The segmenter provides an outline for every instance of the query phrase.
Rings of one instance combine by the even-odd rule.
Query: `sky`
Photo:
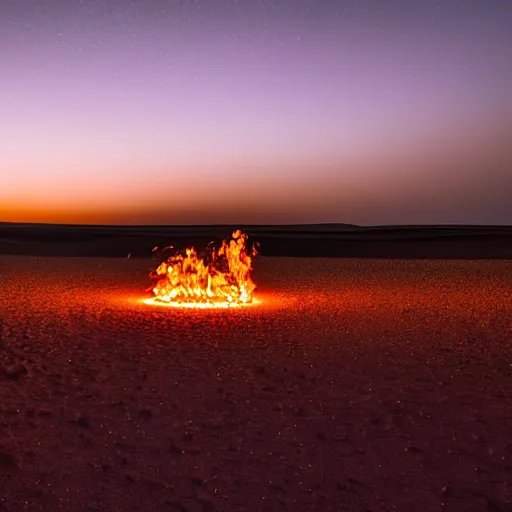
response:
[[[18,0],[0,2],[0,221],[99,224],[265,224],[339,222],[366,225],[403,224],[512,224],[512,0]]]

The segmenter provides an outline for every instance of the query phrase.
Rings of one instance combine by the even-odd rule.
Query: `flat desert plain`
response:
[[[0,256],[0,511],[305,511],[512,511],[512,261],[365,260],[256,258],[254,278],[259,287],[257,306],[228,310],[179,310],[142,304],[154,260]]]

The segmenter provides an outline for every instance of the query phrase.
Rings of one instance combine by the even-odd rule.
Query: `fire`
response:
[[[151,278],[157,281],[155,286],[149,289],[155,296],[146,300],[146,304],[196,308],[226,308],[247,305],[253,303],[253,296],[256,286],[251,278],[252,266],[252,259],[257,253],[255,246],[249,252],[246,247],[247,235],[240,230],[235,230],[229,242],[225,240],[217,251],[211,244],[205,254],[200,256],[194,247],[188,248],[182,253],[175,254],[159,265],[155,271],[150,274]]]

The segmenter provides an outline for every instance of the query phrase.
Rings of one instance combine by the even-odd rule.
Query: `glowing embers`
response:
[[[261,303],[260,301],[255,299],[248,303],[218,302],[179,302],[173,301],[169,302],[163,301],[157,298],[150,298],[143,301],[145,304],[150,305],[164,307],[170,307],[194,309],[225,309],[246,307]]]
[[[149,276],[156,281],[156,285],[150,289],[155,296],[144,301],[146,304],[188,308],[228,308],[246,306],[253,303],[253,296],[256,286],[251,278],[252,266],[252,258],[257,254],[254,246],[249,252],[246,247],[247,235],[238,230],[233,233],[229,241],[224,240],[218,250],[210,244],[204,254],[199,255],[194,248],[188,248],[183,252],[172,255],[159,265]]]

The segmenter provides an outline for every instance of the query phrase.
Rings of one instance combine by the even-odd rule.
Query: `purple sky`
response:
[[[502,0],[203,0],[101,0],[18,0],[0,4],[0,221],[115,223],[269,223],[344,222],[362,224],[412,224],[431,223],[512,224],[512,69],[512,1]]]

